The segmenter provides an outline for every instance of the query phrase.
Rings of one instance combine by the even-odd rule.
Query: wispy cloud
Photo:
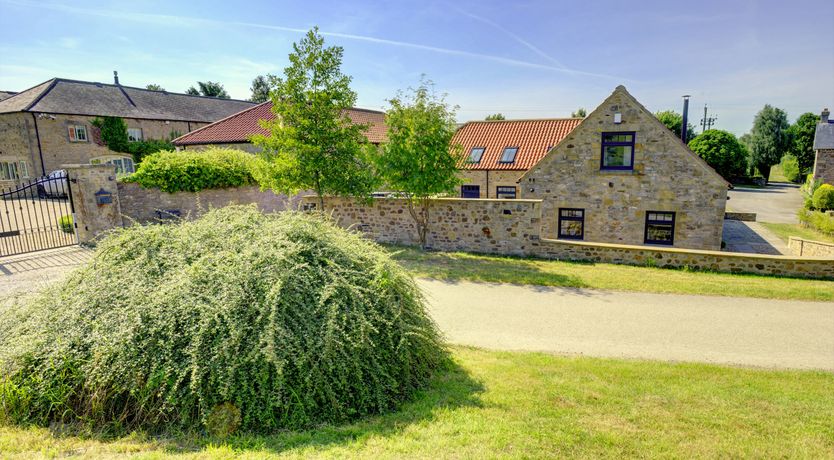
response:
[[[81,41],[77,38],[73,37],[63,37],[58,40],[58,45],[63,48],[70,49],[75,49],[79,46]]]
[[[452,7],[460,14],[488,25],[503,33],[541,57],[549,61],[562,69],[569,70],[565,65],[545,52],[541,49],[518,35],[497,23],[489,19],[464,10],[457,7]]]
[[[568,68],[552,58],[547,57],[553,64],[544,64],[487,54],[376,37],[364,35],[320,30],[321,35],[390,46],[420,50],[439,54],[464,57],[492,62],[504,65],[544,70],[579,76],[586,76],[627,82],[632,80],[616,76]],[[83,10],[83,14],[125,20],[149,23],[161,26],[192,27],[211,25],[218,27],[242,27],[305,34],[308,29],[279,25],[233,21],[223,21],[194,17],[119,11],[98,9]],[[82,14],[79,10],[65,5],[50,3],[36,3],[23,0],[0,0],[0,3],[51,10],[74,14]],[[518,37],[523,43],[542,54],[547,55],[533,45]]]

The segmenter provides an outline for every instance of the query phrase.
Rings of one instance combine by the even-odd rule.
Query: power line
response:
[[[702,127],[702,131],[710,130],[712,126],[716,121],[718,116],[710,117],[708,115],[708,109],[705,103],[704,110],[704,116],[701,120]]]

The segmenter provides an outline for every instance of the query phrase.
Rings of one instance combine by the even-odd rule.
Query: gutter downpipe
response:
[[[42,172],[42,176],[46,176],[47,174],[43,157],[41,142],[39,135],[39,130],[37,121],[37,117],[33,111],[31,114],[33,119],[36,137],[39,156]]]

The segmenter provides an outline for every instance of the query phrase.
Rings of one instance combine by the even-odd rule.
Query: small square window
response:
[[[68,130],[69,138],[70,142],[88,142],[86,127],[82,125],[69,125]]]
[[[486,149],[482,147],[473,147],[470,152],[468,162],[475,164],[480,163],[482,157]]]
[[[128,140],[131,142],[143,141],[143,132],[141,128],[128,128]]]
[[[584,239],[584,209],[570,208],[559,208],[559,217],[558,221],[559,227],[558,237],[561,239],[571,239],[580,240]]]
[[[603,133],[602,138],[601,169],[606,170],[629,170],[633,169],[635,134],[634,132],[623,132],[621,133]]]
[[[506,147],[503,151],[500,159],[500,163],[513,163],[519,148],[517,147]]]
[[[503,199],[515,199],[517,192],[517,188],[514,186],[496,186],[496,198]]]
[[[461,198],[480,198],[480,192],[479,185],[461,185]]]
[[[673,245],[674,241],[675,219],[675,212],[648,211],[646,214],[646,222],[644,242],[648,244],[669,245]]]

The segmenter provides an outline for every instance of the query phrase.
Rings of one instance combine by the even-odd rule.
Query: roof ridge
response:
[[[242,102],[249,103],[257,106],[257,103],[251,101],[231,98],[221,98],[209,96],[195,95],[165,90],[161,91],[157,90],[150,90],[146,88],[136,87],[119,84],[96,82],[80,80],[70,79],[59,77],[57,77],[53,80],[64,82],[100,86],[105,86],[129,89],[148,92],[159,93],[181,96],[193,97],[216,100]]]
[[[47,83],[56,78],[52,78],[44,81],[26,89],[21,91],[15,92],[13,92],[12,96],[6,99],[3,100],[5,101],[10,100],[13,98],[23,94],[34,89]]]
[[[528,118],[516,119],[494,120],[471,120],[463,123],[465,124],[474,123],[498,123],[521,122],[544,121],[558,121],[579,120],[583,120],[583,117],[555,117],[553,118]]]
[[[25,106],[22,111],[24,112],[28,111],[35,105],[39,102],[57,85],[58,81],[57,79],[53,79],[51,83],[30,103]]]

